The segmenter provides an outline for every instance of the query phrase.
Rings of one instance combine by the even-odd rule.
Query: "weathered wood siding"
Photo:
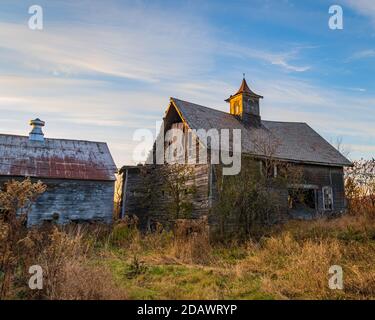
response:
[[[135,214],[139,219],[142,227],[147,228],[153,222],[167,223],[171,219],[168,215],[168,207],[171,203],[171,198],[167,195],[163,193],[163,189],[160,181],[153,181],[150,185],[145,185],[145,178],[140,175],[139,168],[129,168],[127,171],[126,187],[125,204],[124,214]],[[343,173],[343,168],[314,165],[301,165],[303,172],[303,179],[302,184],[315,187],[317,194],[317,214],[328,215],[334,213],[342,213],[346,207]],[[208,215],[210,225],[216,225],[220,222],[211,209],[218,198],[218,180],[220,176],[216,171],[221,170],[221,166],[212,166],[216,168],[211,170],[212,165],[195,165],[194,170],[195,174],[194,179],[197,189],[197,191],[193,198],[193,210],[192,217],[197,218],[203,215]],[[284,221],[291,218],[288,211],[288,193],[287,189],[279,189],[273,191],[275,192],[272,197],[279,209],[279,215],[274,217],[270,217],[270,222],[275,222]],[[326,186],[332,186],[334,205],[332,211],[325,211],[323,207],[323,197],[322,188]],[[152,206],[145,202],[144,194],[149,191],[145,188],[151,188],[154,198]],[[274,196],[277,192],[278,196]]]
[[[333,212],[338,213],[343,212],[346,208],[345,192],[344,183],[344,175],[342,167],[334,167],[314,165],[302,165],[304,176],[304,183],[313,185],[317,186],[318,206],[318,212],[322,214],[325,213],[323,206],[323,195],[322,188],[326,186],[331,186],[333,191]]]
[[[114,192],[114,182],[110,181],[99,181],[67,180],[41,179],[47,186],[46,192],[39,197],[33,206],[28,218],[28,225],[38,224],[46,220],[53,220],[53,215],[58,214],[58,223],[68,223],[72,221],[82,222],[83,221],[112,223]],[[0,185],[12,178],[10,177],[0,177]]]
[[[124,173],[123,180],[126,184],[124,190],[123,199],[124,215],[136,215],[140,221],[141,228],[148,228],[154,222],[159,222],[163,224],[167,224],[172,220],[170,212],[170,207],[173,200],[164,190],[161,180],[157,180],[149,181],[147,176],[143,176],[140,172],[140,168],[128,168]],[[209,214],[209,165],[191,165],[194,169],[194,175],[188,184],[194,184],[196,188],[195,194],[190,196],[193,206],[191,217],[196,218]],[[158,167],[150,167],[150,170],[158,170]],[[152,193],[149,197],[144,195]]]

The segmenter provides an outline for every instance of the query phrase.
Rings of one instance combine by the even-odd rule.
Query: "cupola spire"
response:
[[[263,97],[257,94],[250,89],[246,81],[244,72],[243,79],[241,85],[239,89],[236,93],[224,101],[230,103],[230,113],[238,117],[247,125],[260,126],[261,122],[259,106],[259,100],[263,98]]]

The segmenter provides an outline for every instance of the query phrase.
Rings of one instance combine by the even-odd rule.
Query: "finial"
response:
[[[245,79],[245,73],[243,73],[243,79]]]

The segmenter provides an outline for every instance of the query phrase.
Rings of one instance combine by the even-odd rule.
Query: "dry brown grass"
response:
[[[62,267],[58,275],[53,282],[57,287],[50,286],[50,294],[48,294],[48,299],[69,300],[120,300],[127,299],[127,295],[124,290],[120,288],[113,280],[111,272],[102,266],[91,266],[88,260],[83,259],[76,261],[67,261]]]
[[[248,243],[249,256],[235,267],[240,275],[250,272],[258,274],[261,278],[261,288],[265,291],[273,294],[282,299],[335,299],[340,298],[363,299],[375,299],[375,243],[373,239],[375,228],[374,221],[366,216],[358,217],[345,216],[338,219],[329,220],[323,219],[310,222],[291,222],[281,228],[277,226],[275,234],[257,243],[253,242]],[[332,264],[342,266],[344,273],[344,291],[332,290],[328,288],[329,268]]]
[[[154,290],[160,291],[160,297],[171,297],[171,292],[175,292],[179,298],[230,298],[247,297],[250,289],[251,297],[286,299],[375,299],[375,243],[371,237],[375,228],[372,220],[367,220],[357,217],[343,217],[338,219],[307,222],[291,222],[283,227],[277,226],[259,241],[235,242],[224,244],[209,243],[206,221],[180,221],[173,233],[161,230],[155,233],[143,235],[130,225],[122,223],[109,234],[98,226],[97,230],[76,227],[68,228],[49,227],[45,230],[37,229],[30,230],[27,237],[20,243],[29,256],[21,255],[24,265],[40,264],[45,272],[44,289],[40,292],[32,291],[19,283],[27,283],[28,274],[15,276],[13,297],[32,299],[125,299],[131,297],[147,298],[147,292]],[[342,265],[344,272],[344,290],[330,290],[328,286],[329,270],[330,265]],[[120,273],[116,274],[110,263],[105,262],[116,261],[126,269],[118,269]],[[139,294],[144,286],[146,296]],[[211,295],[204,287],[212,287]],[[92,240],[93,234],[97,237],[96,241]]]
[[[328,270],[331,265],[338,264],[341,258],[340,244],[336,241],[323,241],[315,242],[307,240],[300,243],[295,240],[290,233],[287,232],[277,237],[272,237],[265,240],[260,244],[248,243],[249,256],[245,260],[237,265],[237,269],[241,275],[250,272],[259,274],[261,278],[261,286],[264,291],[275,294],[280,298],[326,298],[330,296],[330,291],[327,285],[328,281]]]
[[[34,228],[29,231],[26,237],[19,242],[18,247],[18,266],[22,268],[15,271],[13,275],[14,282],[13,290],[8,298],[15,298],[65,300],[74,300],[81,299],[85,300],[96,299],[125,299],[128,295],[115,283],[112,275],[107,268],[93,264],[92,259],[96,254],[88,229],[74,226],[69,228],[59,228],[51,225],[40,228]],[[43,290],[30,290],[27,286],[29,275],[27,271],[30,265],[41,265],[43,272]],[[97,235],[101,232],[102,227],[97,227]]]
[[[62,227],[53,225],[29,229],[19,222],[10,224],[8,220],[0,219],[0,240],[7,240],[0,243],[2,262],[0,270],[0,284],[4,289],[1,299],[105,299],[148,298],[212,299],[239,298],[249,299],[375,299],[375,219],[372,213],[357,210],[355,215],[348,215],[334,219],[321,219],[314,221],[295,221],[258,231],[255,237],[248,241],[241,240],[217,243],[210,240],[207,219],[189,220],[177,220],[173,231],[166,231],[160,225],[154,233],[143,234],[138,230],[136,219],[127,218],[117,222],[112,228],[99,225],[89,226],[75,225]],[[44,290],[30,290],[27,285],[29,277],[28,266],[39,264],[44,272]],[[333,265],[341,265],[344,271],[344,290],[330,290],[328,286],[329,269]],[[12,226],[13,237],[9,237],[9,231]]]
[[[194,220],[182,219],[177,220],[174,229],[174,238],[171,253],[178,259],[185,263],[194,264],[208,264],[212,259],[211,254],[212,250],[209,237],[209,230],[207,217],[202,217],[204,218]]]
[[[126,294],[117,287],[110,273],[106,268],[96,266],[90,264],[90,255],[93,254],[91,244],[83,238],[87,233],[78,229],[74,231],[67,232],[54,228],[50,236],[50,245],[40,252],[37,257],[38,262],[42,267],[45,273],[45,297],[49,299],[75,299],[82,299],[86,300],[91,299],[122,299],[126,298]]]
[[[221,299],[225,298],[324,299],[375,299],[374,267],[375,263],[374,221],[367,216],[346,216],[336,219],[322,219],[314,221],[292,221],[285,225],[272,227],[262,238],[245,242],[233,241],[226,243],[209,242],[206,222],[181,220],[177,224],[173,234],[163,231],[153,234],[135,236],[127,245],[126,255],[122,253],[120,259],[110,260],[119,267],[123,258],[127,261],[126,265],[131,268],[132,276],[125,283],[129,286],[130,296],[140,298],[171,298],[171,292],[175,292],[177,297],[183,299],[206,298]],[[344,290],[331,290],[328,285],[329,269],[333,264],[342,266],[344,273]],[[129,253],[131,248],[137,248],[137,261]],[[207,292],[206,287],[212,288],[211,293]]]

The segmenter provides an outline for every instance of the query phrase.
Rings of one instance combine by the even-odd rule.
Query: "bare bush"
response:
[[[190,165],[178,164],[170,164],[165,166],[161,169],[161,173],[163,178],[163,186],[165,190],[172,200],[169,209],[169,213],[172,219],[189,218],[193,210],[193,206],[191,197],[196,193],[196,188],[194,180],[194,167]]]
[[[345,171],[345,183],[346,195],[348,199],[348,208],[350,214],[355,215],[366,214],[375,218],[375,159],[369,160],[361,160],[353,162],[353,167],[347,168]]]
[[[11,288],[11,284],[14,277],[15,269],[18,263],[19,243],[26,235],[26,229],[27,217],[33,204],[40,194],[46,190],[46,186],[39,181],[34,183],[29,179],[21,181],[12,180],[4,184],[4,191],[0,191],[0,278],[0,300],[7,297]]]
[[[135,215],[131,216],[126,215],[123,219],[117,221],[114,225],[112,231],[109,236],[109,240],[111,244],[122,247],[129,247],[132,243],[140,241],[140,232],[138,229],[138,224],[139,220]]]
[[[207,217],[203,217],[199,219],[178,219],[175,223],[174,233],[173,252],[176,257],[187,263],[208,263],[210,260],[211,247],[209,239],[209,229]]]

